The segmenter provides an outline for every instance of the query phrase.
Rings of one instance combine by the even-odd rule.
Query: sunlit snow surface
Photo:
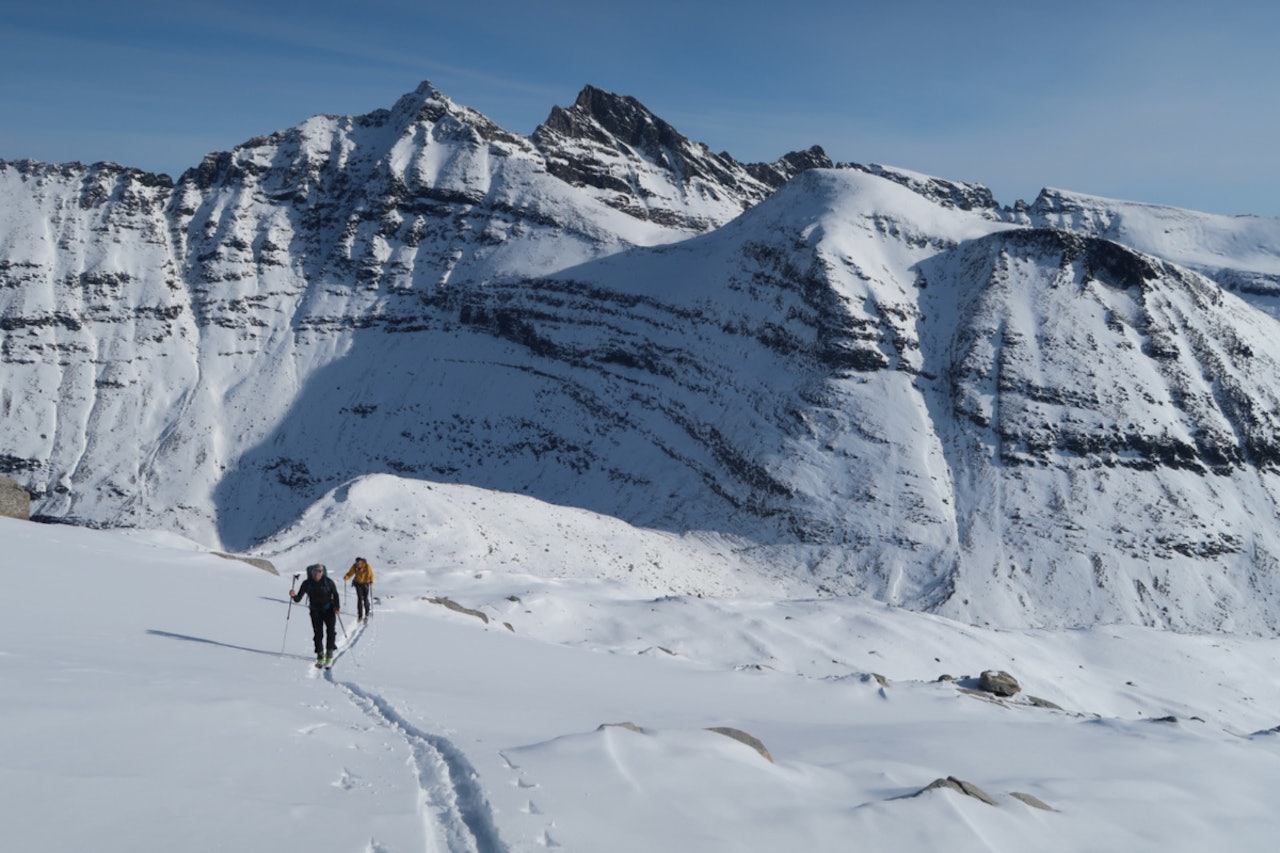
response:
[[[273,560],[281,575],[219,558],[171,534],[108,532],[0,520],[9,615],[0,622],[0,800],[6,849],[57,851],[219,850],[488,851],[775,851],[1272,850],[1280,825],[1273,794],[1280,784],[1280,736],[1264,733],[1280,722],[1276,640],[1105,626],[1077,631],[995,631],[852,598],[798,598],[729,539],[642,531],[612,519],[482,490],[377,477],[358,482],[320,504],[255,555]],[[376,573],[374,618],[362,627],[347,604],[339,660],[328,674],[313,668],[306,607],[286,603],[291,574],[318,560],[340,578],[357,554],[369,559]],[[988,668],[1012,673],[1024,692],[999,702],[961,691]],[[910,796],[950,775],[983,789],[996,806],[945,789]],[[720,733],[711,727],[735,727],[761,740],[774,760]],[[1055,810],[1036,810],[1012,794],[1031,794]],[[447,598],[472,614],[429,601]],[[1035,707],[1029,695],[1062,707]]]

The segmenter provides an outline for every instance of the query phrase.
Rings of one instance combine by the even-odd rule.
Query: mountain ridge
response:
[[[1235,273],[1262,277],[1238,295],[1264,301],[1280,224],[1226,221],[1047,191],[1032,206],[998,207],[987,189],[880,165],[831,164],[819,147],[747,166],[686,139],[634,100],[589,88],[525,139],[423,84],[389,108],[358,117],[320,116],[209,158],[171,183],[132,169],[0,163],[0,333],[7,378],[1,399],[0,470],[25,482],[42,517],[105,525],[159,526],[233,549],[248,548],[293,523],[313,502],[358,477],[383,474],[518,493],[670,532],[707,531],[730,537],[824,593],[856,593],[966,619],[1013,625],[1122,621],[1187,628],[1275,631],[1280,539],[1257,517],[1279,517],[1275,319],[1223,289]]]

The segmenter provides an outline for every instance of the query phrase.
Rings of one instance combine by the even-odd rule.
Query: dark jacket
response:
[[[333,580],[326,574],[317,581],[309,577],[302,582],[293,598],[294,602],[300,602],[303,595],[309,596],[309,606],[312,611],[321,612],[326,612],[332,609],[339,609],[340,603],[340,598],[338,590]]]

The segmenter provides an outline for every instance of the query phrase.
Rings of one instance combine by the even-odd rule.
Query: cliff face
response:
[[[36,515],[92,524],[159,526],[231,548],[244,548],[292,522],[325,493],[362,474],[379,473],[521,493],[663,530],[730,535],[821,591],[865,592],[891,602],[1007,624],[1127,621],[1188,627],[1276,628],[1278,534],[1277,340],[1275,320],[1226,292],[1208,264],[1171,263],[1147,227],[1116,228],[1048,204],[1000,210],[983,188],[881,167],[831,168],[820,148],[746,166],[685,139],[633,100],[589,89],[527,138],[515,136],[425,85],[389,109],[358,117],[323,116],[208,159],[173,182],[121,167],[0,163],[0,361],[0,468],[33,493]],[[1264,250],[1218,267],[1258,267]]]

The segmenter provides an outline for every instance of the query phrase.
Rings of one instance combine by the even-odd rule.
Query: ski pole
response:
[[[286,623],[282,640],[281,656],[283,655],[285,650],[285,645],[287,641],[287,633],[293,600],[292,596],[289,596],[289,602],[287,610]],[[292,577],[294,582],[295,588],[297,580],[300,576],[300,573],[294,573]]]

